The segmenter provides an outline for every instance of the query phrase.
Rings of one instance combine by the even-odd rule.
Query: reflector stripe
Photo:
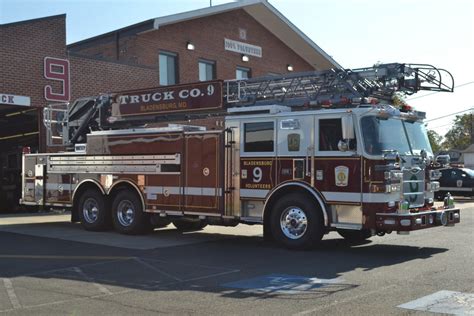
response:
[[[467,192],[474,191],[474,188],[452,187],[440,187],[439,191],[440,190],[445,191],[463,191]]]
[[[180,188],[182,187],[152,186],[146,186],[145,189],[146,196],[148,200],[156,200],[159,195],[164,195],[165,192],[170,195],[178,195],[183,194],[183,189],[184,189],[184,195],[203,196],[209,196],[213,197],[222,195],[222,191],[220,188],[198,187],[188,187]]]
[[[390,201],[398,201],[399,197],[399,193],[387,194],[389,193],[366,193],[338,192],[330,192],[325,191],[321,192],[326,200],[334,202],[361,202],[362,197],[362,202],[367,203],[386,203]]]

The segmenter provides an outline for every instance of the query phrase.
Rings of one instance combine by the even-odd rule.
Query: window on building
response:
[[[244,152],[274,152],[274,122],[259,122],[255,123],[244,123]]]
[[[247,79],[251,77],[250,68],[241,67],[237,67],[236,72],[236,79]]]
[[[213,80],[217,77],[216,76],[215,62],[206,60],[199,60],[199,80],[202,81]]]
[[[341,119],[320,119],[319,122],[319,151],[338,151],[338,143],[342,138],[342,130]]]
[[[163,52],[159,52],[159,79],[160,85],[170,85],[178,83],[177,66],[177,55],[173,53]]]

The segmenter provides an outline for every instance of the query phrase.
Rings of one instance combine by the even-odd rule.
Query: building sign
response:
[[[222,81],[208,81],[199,83],[174,86],[168,86],[150,89],[137,90],[117,93],[115,101],[112,105],[112,116],[116,119],[128,116],[141,116],[153,114],[172,113],[185,111],[190,112],[214,109],[221,109],[223,105],[222,86]]]
[[[0,93],[0,104],[14,105],[25,106],[30,106],[31,102],[30,97],[24,96],[5,94]]]
[[[259,46],[257,46],[225,38],[224,41],[225,50],[231,51],[239,53],[253,56],[262,58],[262,48]]]
[[[70,65],[68,60],[49,57],[44,57],[44,77],[50,80],[59,81],[62,85],[61,91],[57,91],[53,92],[53,88],[49,85],[44,86],[44,96],[46,100],[51,101],[67,102],[70,101]]]

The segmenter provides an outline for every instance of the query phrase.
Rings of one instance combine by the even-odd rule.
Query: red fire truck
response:
[[[350,242],[396,231],[402,233],[460,222],[460,210],[455,208],[451,197],[446,197],[444,207],[434,208],[434,192],[439,189],[439,172],[432,167],[433,156],[423,121],[425,114],[414,110],[403,101],[403,96],[421,91],[452,91],[454,82],[450,73],[432,66],[394,63],[377,65],[368,68],[301,73],[242,80],[213,81],[115,93],[80,99],[69,105],[51,105],[43,111],[49,145],[61,145],[64,151],[56,153],[25,153],[23,158],[22,204],[71,209],[72,221],[79,221],[85,229],[97,231],[112,228],[123,234],[139,234],[172,222],[179,230],[198,230],[207,225],[263,224],[264,238],[272,239],[289,248],[308,248],[318,243],[327,232],[337,231]],[[186,124],[165,124],[170,122],[182,122]]]

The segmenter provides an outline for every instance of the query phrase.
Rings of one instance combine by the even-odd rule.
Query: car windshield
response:
[[[424,125],[420,122],[416,122],[404,121],[400,119],[394,118],[385,119],[374,116],[366,116],[361,119],[361,125],[364,141],[364,147],[367,153],[374,155],[380,155],[388,151],[396,151],[402,155],[415,154],[419,154],[423,149],[432,155],[432,151]]]
[[[474,178],[474,170],[465,168],[463,169],[462,170],[468,174],[471,178]]]

